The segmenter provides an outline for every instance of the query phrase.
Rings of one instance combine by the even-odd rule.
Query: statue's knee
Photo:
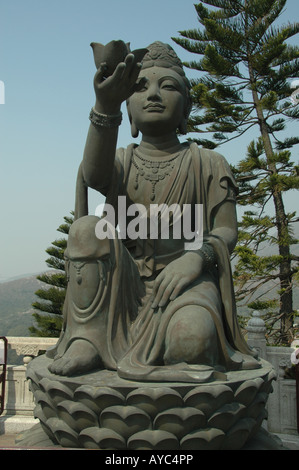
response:
[[[108,239],[100,240],[96,237],[95,228],[99,218],[95,216],[85,216],[75,221],[70,228],[66,252],[65,251],[66,261],[66,269],[69,281],[68,285],[69,293],[74,304],[80,309],[85,309],[89,307],[94,300],[105,280],[103,273],[104,268],[100,259],[110,253],[110,244],[111,240]]]
[[[185,362],[195,364],[215,365],[217,361],[217,334],[215,325],[211,316],[207,310],[196,307],[189,307],[178,312],[174,316],[170,322],[166,336],[164,360],[166,364],[173,364],[181,362]]]
[[[72,259],[82,259],[86,258],[93,259],[98,259],[110,253],[110,239],[108,238],[101,240],[96,236],[96,226],[100,219],[96,216],[87,215],[78,219],[71,225],[69,233],[66,254],[67,258]]]

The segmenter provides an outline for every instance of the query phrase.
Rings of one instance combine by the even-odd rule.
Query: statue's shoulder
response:
[[[125,152],[126,154],[126,149],[122,147],[120,147],[116,149],[116,155],[115,155],[117,160],[122,161],[124,160]]]
[[[130,168],[132,160],[133,151],[136,146],[136,144],[134,143],[125,148],[121,147],[117,148],[115,158],[115,168],[116,172],[120,175],[123,181],[125,181],[129,173]]]
[[[226,188],[228,187],[223,185],[223,181],[227,181],[229,185],[234,191],[234,195],[238,193],[238,188],[233,175],[229,164],[227,160],[219,153],[213,150],[198,147],[196,143],[192,143],[190,147],[193,157],[193,162],[194,170],[200,172],[203,176],[203,181],[212,182],[216,182],[216,186],[220,185]],[[235,200],[234,198],[231,200]]]
[[[200,161],[202,166],[214,167],[216,166],[223,165],[227,166],[228,165],[227,161],[223,155],[213,150],[201,147],[199,147],[195,142],[191,142],[193,143],[190,143],[190,148],[193,158],[194,159]]]
[[[116,153],[116,159],[123,163],[124,161],[129,159],[130,161],[134,148],[136,148],[138,145],[134,143],[130,144],[126,147],[127,148],[121,147],[117,148]]]

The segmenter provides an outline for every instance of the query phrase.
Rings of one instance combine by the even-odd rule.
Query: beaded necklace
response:
[[[142,177],[146,180],[151,182],[152,186],[152,192],[150,198],[153,202],[156,196],[155,192],[156,186],[158,182],[163,180],[170,175],[175,165],[175,161],[180,154],[180,151],[168,160],[157,161],[153,160],[148,160],[140,155],[140,154],[136,149],[134,153],[133,152],[132,162],[137,171],[135,180],[134,189],[137,190],[139,186],[139,177]],[[139,160],[137,163],[136,156]]]

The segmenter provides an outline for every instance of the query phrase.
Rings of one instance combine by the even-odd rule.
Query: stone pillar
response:
[[[16,434],[24,431],[30,428],[40,421],[34,418],[33,411],[35,406],[32,393],[29,389],[29,384],[26,378],[26,372],[27,366],[31,361],[35,357],[41,352],[55,345],[57,338],[13,337],[7,337],[9,350],[15,350],[18,356],[23,356],[23,366],[15,366],[11,365],[7,366],[5,408],[2,416],[0,416],[0,434]]]
[[[266,330],[265,323],[261,316],[260,312],[254,311],[248,323],[247,327],[248,337],[247,341],[249,345],[257,351],[259,356],[263,359],[267,360],[266,344],[266,340],[265,336]]]

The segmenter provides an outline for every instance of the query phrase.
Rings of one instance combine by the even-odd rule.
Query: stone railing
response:
[[[7,337],[8,343],[8,350],[14,350],[18,356],[23,356],[23,362],[26,366],[34,357],[38,356],[41,352],[45,351],[56,344],[58,338],[38,337]]]
[[[284,369],[291,366],[291,355],[294,349],[283,347],[272,347],[266,346],[265,333],[265,324],[256,311],[248,323],[248,343],[257,350],[260,357],[270,362],[277,372],[277,379],[273,385],[273,393],[269,395],[268,406],[268,419],[266,424],[268,431],[279,434],[298,435],[297,428],[296,380],[284,379]],[[26,366],[31,359],[56,344],[57,338],[8,337],[8,350],[15,350],[17,354],[23,356],[23,365],[19,366],[8,365],[6,383],[6,397],[4,413],[0,417],[0,434],[14,432],[19,432],[30,427],[37,421],[33,417],[34,404],[32,394],[29,389],[26,377]]]
[[[269,396],[267,407],[268,412],[267,427],[268,431],[278,434],[289,434],[298,436],[297,425],[297,410],[296,381],[293,379],[285,379],[285,369],[292,367],[291,357],[292,353],[295,349],[290,347],[275,347],[266,345],[265,333],[266,331],[265,324],[258,312],[254,312],[248,323],[247,328],[248,335],[247,340],[250,345],[257,350],[259,356],[272,364],[277,372],[277,379],[273,384],[273,392]]]
[[[23,356],[23,365],[7,365],[5,399],[4,411],[0,418],[0,434],[20,432],[30,427],[38,421],[33,418],[34,405],[33,396],[28,386],[28,382],[26,379],[26,369],[27,365],[33,358],[57,343],[57,338],[7,337],[8,343],[8,351],[14,350],[18,356]]]

